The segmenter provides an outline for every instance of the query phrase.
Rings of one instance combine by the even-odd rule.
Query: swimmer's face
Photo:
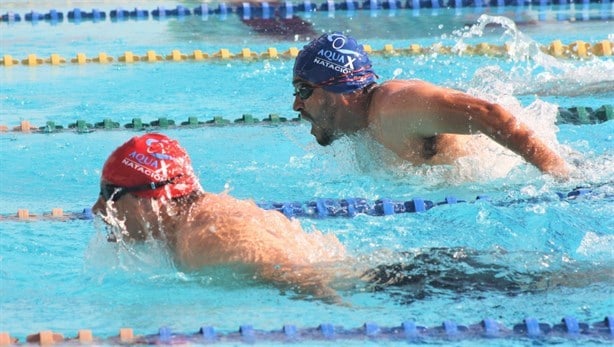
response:
[[[334,93],[327,92],[321,88],[306,81],[299,79],[294,79],[293,84],[295,90],[293,108],[296,111],[300,112],[301,118],[310,122],[312,126],[311,133],[319,144],[323,146],[329,145],[339,137],[338,130],[335,121],[335,114],[338,106]]]
[[[137,197],[131,193],[121,194],[121,188],[114,191],[110,189],[106,190],[110,185],[106,182],[101,182],[101,193],[96,202],[92,208],[92,212],[97,215],[109,226],[121,228],[122,234],[130,239],[140,240],[144,240],[148,234],[149,225],[147,209],[143,208],[142,200],[150,200]]]

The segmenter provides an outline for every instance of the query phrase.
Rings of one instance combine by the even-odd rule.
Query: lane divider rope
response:
[[[430,1],[410,0],[403,2],[399,0],[367,0],[362,2],[351,0],[344,0],[338,1],[328,0],[318,5],[307,0],[295,4],[291,1],[274,2],[270,3],[266,1],[256,3],[244,2],[235,5],[223,2],[214,7],[204,3],[192,9],[179,4],[174,8],[167,8],[160,6],[151,11],[137,7],[130,11],[120,7],[109,11],[108,17],[105,11],[93,8],[91,12],[78,8],[68,11],[65,17],[63,12],[53,9],[46,13],[31,11],[22,16],[28,22],[48,21],[54,24],[62,22],[66,16],[69,22],[77,23],[84,21],[101,22],[108,18],[115,22],[130,20],[147,20],[151,18],[161,20],[171,17],[181,19],[190,16],[199,16],[203,19],[207,19],[209,15],[217,15],[223,20],[229,15],[235,13],[244,20],[255,19],[271,20],[275,18],[292,18],[296,13],[325,12],[332,14],[337,11],[344,11],[350,16],[357,10],[370,11],[372,15],[384,10],[393,17],[397,10],[413,10],[413,15],[422,8],[436,11],[440,9],[453,8],[457,10],[464,8],[473,8],[477,11],[485,11],[491,8],[503,8],[507,6],[512,6],[521,10],[528,7],[536,6],[540,11],[538,20],[547,20],[543,13],[552,8],[553,4],[561,10],[571,11],[570,1],[564,0],[479,0],[475,1],[457,0],[434,0]],[[558,13],[556,19],[560,21],[575,20],[607,20],[611,18],[609,7],[610,0],[582,0],[577,3],[573,13]],[[21,14],[10,11],[0,16],[0,22],[16,23],[22,20]],[[602,4],[598,16],[591,16],[589,9],[591,4]]]
[[[603,320],[591,324],[580,322],[573,316],[564,316],[559,323],[552,324],[544,323],[533,317],[527,317],[521,322],[508,327],[492,318],[486,318],[475,324],[466,325],[460,324],[453,320],[445,320],[440,325],[430,327],[421,325],[412,320],[407,320],[396,326],[382,326],[370,321],[357,328],[347,328],[327,322],[322,323],[316,327],[301,328],[292,324],[285,324],[281,328],[270,330],[258,329],[250,324],[244,324],[234,331],[220,331],[212,325],[203,325],[197,331],[186,333],[176,332],[166,326],[160,327],[156,334],[137,335],[132,328],[120,328],[118,335],[107,337],[96,337],[89,329],[80,329],[75,338],[66,338],[60,333],[47,330],[28,335],[24,343],[31,344],[48,345],[69,343],[137,345],[159,345],[231,343],[248,344],[270,342],[284,343],[318,341],[324,342],[341,341],[403,341],[407,343],[422,343],[453,340],[514,339],[522,338],[536,340],[542,343],[549,341],[560,343],[560,339],[568,339],[577,343],[581,341],[611,341],[614,337],[614,316],[608,315]],[[22,343],[5,331],[0,336],[0,345],[21,345]]]
[[[149,50],[143,55],[136,54],[131,51],[126,51],[118,57],[113,57],[104,52],[100,52],[94,57],[87,57],[85,53],[78,53],[72,58],[68,59],[56,53],[51,54],[47,59],[32,53],[21,59],[14,58],[11,54],[4,54],[0,59],[0,65],[6,67],[21,65],[32,67],[43,65],[57,65],[72,64],[83,65],[91,63],[107,64],[114,63],[121,63],[128,64],[140,62],[154,63],[159,62],[179,62],[183,61],[204,62],[221,62],[231,60],[247,62],[265,59],[293,59],[298,55],[299,49],[295,47],[291,47],[283,52],[274,47],[270,47],[264,52],[258,53],[248,48],[242,48],[240,52],[233,53],[228,48],[221,48],[217,52],[209,54],[197,49],[188,54],[184,53],[177,49],[172,50],[168,55],[160,55],[153,50]],[[396,48],[391,44],[385,44],[381,50],[374,49],[368,44],[363,45],[366,52],[372,55],[388,57],[401,56],[416,56],[437,54],[500,57],[507,57],[511,49],[509,45],[493,45],[486,43],[479,43],[475,45],[468,45],[461,50],[436,43],[428,47],[417,44],[411,44],[405,48]],[[606,39],[593,44],[580,40],[575,41],[569,44],[563,44],[561,40],[556,40],[547,45],[543,45],[539,48],[545,53],[558,58],[570,58],[587,59],[595,57],[607,57],[612,56],[612,49],[614,42]]]
[[[0,124],[0,133],[16,132],[46,134],[64,132],[68,131],[83,134],[91,133],[97,130],[117,130],[148,131],[170,129],[191,129],[212,126],[251,125],[269,125],[298,124],[302,121],[300,115],[294,118],[282,117],[277,114],[270,114],[261,120],[250,114],[245,114],[233,121],[220,116],[216,116],[206,121],[199,120],[197,116],[188,117],[187,121],[177,121],[163,117],[148,123],[139,118],[133,118],[131,122],[123,125],[109,118],[94,123],[90,123],[84,120],[78,120],[65,126],[57,124],[53,121],[48,121],[42,126],[36,126],[23,119],[18,126],[11,127]],[[597,108],[578,106],[566,108],[559,106],[557,120],[557,124],[568,124],[579,125],[603,123],[614,119],[614,105],[603,105]]]
[[[585,198],[593,195],[593,189],[578,187],[567,193],[556,192],[556,197],[539,197],[506,201],[493,201],[486,195],[478,195],[474,201],[463,200],[453,196],[446,196],[443,200],[438,202],[417,197],[407,201],[401,201],[388,198],[379,199],[372,201],[362,198],[335,199],[323,198],[305,202],[299,201],[277,202],[257,202],[258,206],[266,210],[277,210],[289,218],[335,218],[339,217],[352,218],[360,215],[375,216],[388,216],[399,214],[425,212],[437,206],[488,202],[496,206],[509,206],[522,203],[534,204],[566,201],[570,202],[580,198]],[[28,209],[19,209],[16,214],[0,214],[0,221],[56,221],[91,220],[95,217],[90,207],[88,207],[79,212],[66,212],[61,208],[55,208],[49,213],[44,213],[39,215],[31,213]],[[600,198],[606,201],[611,200],[614,196],[606,194]]]

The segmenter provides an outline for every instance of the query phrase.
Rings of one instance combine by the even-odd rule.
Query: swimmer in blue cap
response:
[[[470,137],[481,133],[519,155],[545,173],[564,178],[570,174],[565,161],[534,134],[532,130],[499,105],[472,96],[462,92],[438,86],[419,80],[392,80],[379,84],[368,55],[356,40],[339,32],[324,34],[307,45],[298,53],[293,70],[294,100],[293,109],[312,125],[311,131],[320,145],[326,146],[342,136],[365,130],[377,141],[403,159],[415,164],[451,164],[458,158],[469,154],[465,145]]]
[[[372,68],[372,63],[362,47],[354,39],[338,33],[324,35],[313,41],[302,50],[296,60],[294,67],[295,78],[299,78],[332,93],[350,93],[374,83],[377,77]]]

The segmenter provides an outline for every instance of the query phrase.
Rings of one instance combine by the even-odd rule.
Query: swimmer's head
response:
[[[349,93],[364,87],[375,82],[377,76],[373,70],[371,61],[361,45],[357,43],[355,39],[337,32],[330,34],[324,34],[307,45],[300,51],[295,61],[294,70],[294,78],[300,78],[333,93]]]
[[[102,172],[102,179],[108,187],[116,189],[110,189],[106,192],[101,191],[101,194],[107,194],[107,201],[114,192],[130,193],[143,198],[158,198],[165,197],[169,199],[184,196],[201,189],[197,178],[194,173],[189,156],[177,141],[159,133],[149,133],[138,137],[134,137],[116,149],[109,157],[105,163]]]

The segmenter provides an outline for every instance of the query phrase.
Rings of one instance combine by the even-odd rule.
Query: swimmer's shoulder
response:
[[[396,114],[400,111],[406,112],[409,111],[416,111],[416,108],[420,109],[425,99],[428,95],[428,91],[432,84],[419,80],[391,80],[382,83],[375,88],[371,99],[371,111],[382,115],[388,113]]]
[[[409,90],[416,88],[426,88],[434,86],[434,85],[428,82],[422,80],[416,79],[395,79],[389,80],[384,82],[379,85],[379,89],[386,91]]]
[[[416,99],[420,99],[429,94],[433,90],[437,88],[434,84],[420,80],[389,80],[377,86],[374,91],[374,96],[375,100],[382,101],[386,103],[394,102],[395,100],[415,103]]]

